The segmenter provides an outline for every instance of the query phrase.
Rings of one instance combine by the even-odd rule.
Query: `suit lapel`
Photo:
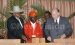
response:
[[[52,22],[51,20],[52,24],[54,24],[54,20],[55,19],[51,18]]]
[[[36,29],[38,28],[38,23],[36,22],[34,33],[38,32],[37,31]]]
[[[19,23],[19,21],[13,16],[12,16],[16,23]]]
[[[13,16],[12,16],[15,21],[14,22],[19,24],[20,25],[19,21]],[[22,24],[23,25],[24,25],[22,19],[20,17],[20,20]]]
[[[34,30],[32,26],[30,22],[30,24],[31,30],[33,35],[34,34],[38,31],[36,30],[38,26],[38,23],[36,21],[35,28]],[[34,31],[34,32],[33,33],[33,31]]]
[[[29,27],[27,27],[31,29],[30,30],[31,34],[33,34],[33,29],[31,23],[29,21]]]
[[[62,22],[62,17],[60,15],[59,24],[60,26]]]
[[[60,32],[60,27],[62,23],[62,17],[60,15],[59,26],[58,32]]]
[[[24,23],[21,17],[20,20],[22,24],[23,26],[24,24]]]
[[[59,22],[58,26],[59,25],[58,31],[56,30],[54,31],[58,32],[60,29],[59,30],[61,23],[62,25],[62,17],[60,16]],[[56,25],[55,24],[54,19],[52,17],[52,24]]]

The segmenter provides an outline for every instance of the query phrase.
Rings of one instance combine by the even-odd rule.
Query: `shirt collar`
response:
[[[57,22],[59,25],[60,16],[57,18]],[[53,21],[56,22],[56,20]]]
[[[19,20],[20,17],[14,17]]]
[[[32,26],[34,30],[36,26],[36,22],[34,23],[32,23],[30,20],[30,22]]]
[[[35,23],[37,22],[33,23],[30,21],[31,24],[37,24]]]

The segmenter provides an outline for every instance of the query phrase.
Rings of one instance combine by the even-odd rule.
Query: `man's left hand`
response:
[[[64,33],[61,37],[61,38],[65,38],[66,36]]]

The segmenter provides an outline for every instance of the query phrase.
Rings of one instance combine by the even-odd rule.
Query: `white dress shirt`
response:
[[[22,28],[23,28],[23,26],[21,20],[17,17],[15,17],[19,22]]]
[[[60,16],[55,20],[54,21],[55,23],[57,19],[57,21],[58,25],[59,24],[60,18]]]
[[[31,25],[33,29],[33,34],[34,32],[34,31],[36,27],[36,22],[34,23],[33,24],[30,20]],[[32,35],[32,37],[36,37],[36,35]]]
[[[36,26],[36,22],[34,23],[33,23],[30,21],[32,27],[34,30]]]

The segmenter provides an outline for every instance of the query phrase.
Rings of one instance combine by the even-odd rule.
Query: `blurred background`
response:
[[[24,12],[21,16],[24,20],[25,24],[29,19],[28,15],[29,17],[29,12],[32,10],[36,10],[38,14],[38,20],[37,21],[42,25],[44,21],[44,12],[46,11],[50,11],[51,13],[53,7],[54,8],[55,7],[59,9],[61,13],[60,14],[60,15],[68,18],[71,24],[73,29],[73,33],[70,38],[75,38],[75,27],[74,29],[75,25],[75,22],[74,24],[75,20],[75,16],[74,18],[75,14],[75,1],[73,0],[0,0],[0,39],[3,39],[7,29],[6,24],[8,23],[6,22],[9,17],[11,16],[10,11],[12,10],[13,6],[19,5],[21,9],[22,8],[24,11]]]

